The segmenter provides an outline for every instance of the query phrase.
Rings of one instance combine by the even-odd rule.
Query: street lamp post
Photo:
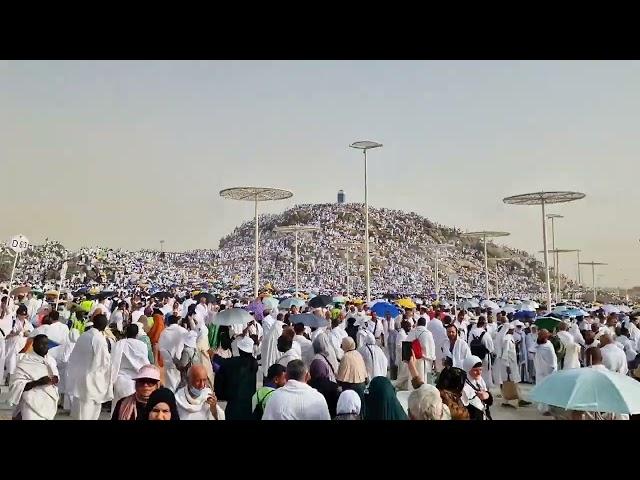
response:
[[[358,256],[354,254],[357,250],[362,251],[363,244],[359,242],[351,241],[345,241],[347,242],[342,242],[337,245],[337,248],[341,251],[345,253],[346,263],[346,284],[347,296],[350,297],[350,260],[353,259],[355,260]],[[350,254],[354,253],[353,258]]]
[[[164,240],[160,240],[160,252],[163,253],[163,247],[165,242]]]
[[[580,265],[591,265],[592,269],[592,273],[593,293],[593,302],[596,302],[596,291],[595,270],[595,266],[601,266],[608,265],[605,263],[599,262],[595,262],[591,261],[593,262],[581,262]]]
[[[368,196],[367,171],[367,150],[375,148],[382,147],[383,145],[379,143],[370,141],[359,141],[351,144],[350,148],[362,149],[364,157],[364,186],[365,208],[365,259],[366,281],[366,292],[367,302],[371,301],[370,278],[369,227]]]
[[[489,279],[488,266],[487,243],[487,238],[503,237],[511,234],[507,232],[493,231],[480,231],[476,232],[472,232],[464,233],[459,236],[469,238],[482,238],[483,242],[484,253],[485,273],[485,297],[488,301],[489,297]]]
[[[559,263],[559,254],[566,253],[579,252],[579,250],[573,249],[553,249],[548,251],[548,253],[552,253],[556,259],[554,270],[554,275],[556,278],[557,286],[560,282]],[[557,290],[556,301],[557,302],[561,301],[560,290],[558,286]],[[543,253],[541,250],[539,253]]]
[[[503,202],[507,204],[522,205],[541,205],[542,215],[542,225],[544,260],[545,275],[547,295],[547,307],[549,311],[551,307],[551,294],[547,246],[546,223],[545,205],[550,204],[563,203],[581,199],[585,197],[585,193],[565,191],[545,192],[537,192],[517,195],[504,198]]]
[[[220,191],[220,196],[224,198],[236,200],[249,201],[254,202],[254,211],[255,231],[254,235],[255,247],[254,286],[254,295],[257,299],[259,288],[259,237],[258,214],[258,202],[280,200],[289,198],[294,195],[291,191],[268,187],[235,187]]]
[[[294,233],[294,266],[295,288],[295,296],[298,297],[299,290],[298,273],[298,246],[299,234],[315,232],[319,231],[320,227],[309,225],[291,225],[287,226],[274,227],[274,231],[285,234]]]
[[[559,261],[558,252],[554,252],[554,262],[555,284],[555,288],[556,302],[560,302],[559,293],[559,284],[560,280],[559,271]],[[555,219],[564,218],[564,216],[557,214],[547,214],[546,218],[551,220],[552,240],[552,250],[556,251],[555,242]]]

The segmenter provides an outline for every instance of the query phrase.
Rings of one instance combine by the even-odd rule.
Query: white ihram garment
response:
[[[111,358],[104,333],[92,328],[80,336],[69,358],[66,380],[69,394],[76,399],[72,406],[72,417],[81,420],[95,420],[99,418],[101,404],[112,399],[113,395],[111,380]]]
[[[113,392],[112,409],[114,408],[118,400],[135,393],[135,383],[134,378],[139,370],[145,365],[149,363],[147,347],[145,343],[139,340],[126,338],[117,342],[113,348],[111,354],[111,381],[113,385]]]
[[[546,377],[550,375],[558,369],[557,356],[554,348],[551,342],[547,341],[543,344],[536,344],[534,361],[534,365],[536,376],[536,386],[543,382]],[[550,408],[544,404],[538,404],[538,410],[541,412],[547,412]]]
[[[56,414],[59,395],[56,385],[37,386],[25,392],[24,389],[27,383],[37,380],[45,376],[59,376],[55,360],[47,356],[42,357],[34,352],[30,352],[21,356],[14,373],[11,377],[8,404],[17,407],[14,416],[20,413],[23,420],[53,420]]]
[[[185,340],[189,332],[183,327],[177,324],[173,324],[162,331],[159,338],[158,345],[159,351],[162,357],[165,371],[165,387],[175,393],[181,380],[181,375],[174,362],[181,358]]]

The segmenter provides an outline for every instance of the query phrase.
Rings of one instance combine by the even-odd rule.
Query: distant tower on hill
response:
[[[340,204],[344,204],[346,199],[345,194],[343,190],[339,190],[337,194],[337,203]]]

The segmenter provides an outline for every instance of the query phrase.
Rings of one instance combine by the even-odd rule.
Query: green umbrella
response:
[[[534,324],[540,329],[545,329],[551,332],[556,329],[561,322],[562,321],[558,319],[553,317],[540,317],[535,320]]]

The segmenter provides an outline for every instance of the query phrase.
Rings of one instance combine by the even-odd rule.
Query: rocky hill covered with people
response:
[[[480,240],[459,237],[462,231],[439,225],[415,213],[370,207],[370,236],[372,255],[372,288],[373,292],[425,293],[434,292],[434,244],[450,243],[452,248],[440,250],[440,293],[449,294],[448,274],[454,272],[459,276],[457,287],[459,294],[479,294],[484,292],[484,277],[483,248]],[[296,224],[318,226],[320,231],[301,235],[299,243],[300,288],[306,290],[316,289],[333,291],[344,290],[347,272],[345,253],[339,248],[342,242],[364,242],[363,204],[309,204],[296,206],[278,215],[262,215],[259,220],[261,280],[269,281],[277,288],[293,287],[293,234],[284,235],[274,231],[275,227]],[[542,291],[543,269],[541,264],[525,252],[490,243],[487,254],[490,258],[518,256],[522,258],[498,263],[500,293],[533,295]],[[219,246],[219,269],[223,276],[235,275],[237,282],[251,283],[253,264],[254,221],[248,221],[239,226],[229,235],[221,239]],[[353,261],[350,271],[352,287],[355,291],[364,291],[364,259],[361,255]],[[491,283],[494,283],[495,261],[489,260]]]

